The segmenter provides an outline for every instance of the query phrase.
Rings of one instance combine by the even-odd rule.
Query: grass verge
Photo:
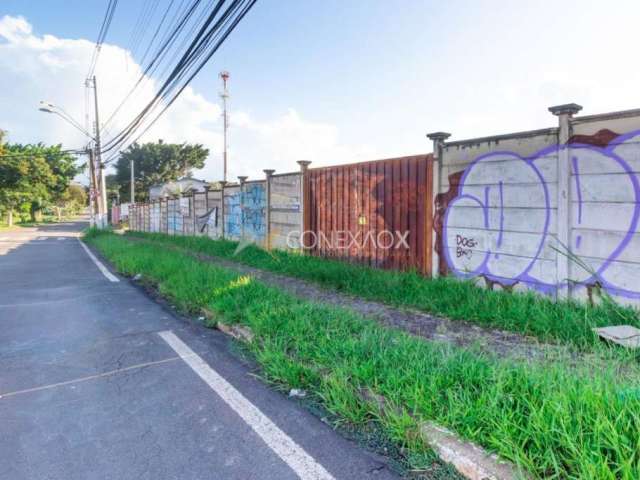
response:
[[[636,309],[619,305],[605,295],[602,304],[591,306],[573,301],[563,301],[555,302],[534,293],[490,291],[478,287],[472,282],[449,278],[428,279],[414,272],[398,272],[375,269],[339,261],[281,251],[268,252],[255,246],[248,246],[238,252],[238,243],[226,240],[213,240],[207,237],[173,236],[135,232],[128,232],[133,236],[145,238],[155,242],[174,245],[214,256],[239,262],[257,268],[314,282],[346,293],[396,306],[414,308],[432,314],[460,320],[465,320],[484,326],[498,328],[536,337],[543,341],[569,343],[581,349],[589,349],[599,341],[591,328],[611,325],[628,324],[640,327],[640,319]]]
[[[636,380],[621,377],[615,367],[595,369],[581,366],[569,368],[562,364],[542,364],[502,361],[468,350],[426,342],[398,331],[386,328],[346,310],[300,300],[254,280],[154,244],[130,242],[113,234],[91,233],[86,239],[124,274],[142,274],[155,283],[161,293],[185,312],[199,313],[202,307],[212,311],[227,323],[237,322],[251,327],[257,339],[248,346],[268,379],[287,388],[302,388],[314,395],[331,412],[351,425],[376,423],[414,459],[429,451],[417,432],[420,422],[427,420],[434,421],[514,462],[537,478],[559,478],[640,479],[640,397]],[[375,402],[366,401],[359,393],[364,388],[387,398],[383,412]]]

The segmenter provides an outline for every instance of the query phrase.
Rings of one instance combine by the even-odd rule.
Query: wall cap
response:
[[[443,141],[447,139],[451,136],[451,133],[439,131],[439,132],[426,133],[427,138],[434,141],[439,140],[439,141]]]
[[[636,117],[640,116],[640,109],[631,109],[627,110],[617,111],[598,114],[588,115],[571,118],[574,124],[585,122],[584,123],[588,122],[599,121],[632,117]]]
[[[454,141],[445,143],[444,148],[460,146],[464,147],[469,146],[479,145],[483,143],[496,142],[506,140],[528,138],[539,136],[553,135],[557,135],[558,127],[551,127],[543,129],[502,134]]]
[[[575,103],[569,103],[567,104],[558,105],[549,107],[548,110],[554,115],[558,115],[567,114],[572,115],[578,113],[583,107]]]

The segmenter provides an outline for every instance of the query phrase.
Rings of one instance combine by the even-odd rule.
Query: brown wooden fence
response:
[[[432,155],[414,156],[314,169],[310,169],[305,176],[305,217],[304,222],[306,232],[304,243],[311,253],[322,256],[339,258],[381,268],[400,269],[415,269],[427,275],[431,274],[432,224]]]

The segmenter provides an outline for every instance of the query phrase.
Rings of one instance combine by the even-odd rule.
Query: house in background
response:
[[[205,190],[205,186],[208,184],[206,181],[188,177],[183,177],[183,178],[173,181],[154,185],[149,188],[149,196],[150,200],[155,200],[169,196],[191,192],[201,192]]]

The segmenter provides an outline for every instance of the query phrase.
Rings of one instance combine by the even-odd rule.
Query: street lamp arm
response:
[[[88,132],[76,121],[72,117],[59,107],[49,103],[41,102],[41,105],[38,110],[47,113],[51,113],[57,115],[72,125],[78,130],[95,142],[95,138]]]

